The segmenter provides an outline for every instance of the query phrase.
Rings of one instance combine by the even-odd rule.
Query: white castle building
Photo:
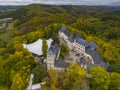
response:
[[[61,42],[61,39],[64,41],[69,48],[69,49],[74,51],[78,53],[79,55],[83,57],[82,59],[81,57],[79,61],[75,61],[77,62],[82,66],[86,68],[86,69],[90,67],[91,66],[101,66],[105,68],[109,67],[108,66],[108,64],[104,62],[104,61],[100,54],[96,52],[98,51],[95,50],[99,47],[93,42],[88,42],[81,37],[83,36],[76,34],[71,34],[68,29],[64,26],[62,26],[59,31],[59,38]]]
[[[107,68],[109,64],[105,63],[103,59],[99,53],[97,53],[96,49],[99,47],[93,42],[88,42],[81,37],[83,36],[76,34],[71,34],[68,29],[64,26],[62,26],[59,31],[58,34],[59,32],[59,37],[60,43],[64,41],[64,45],[65,43],[66,45],[70,50],[74,51],[79,54],[82,58],[81,58],[77,61],[76,62],[80,64],[80,65],[86,69],[87,69],[91,66],[101,66],[105,68],[105,69]],[[68,67],[69,65],[68,63],[62,60],[59,60],[60,47],[56,45],[52,46],[48,51],[47,56],[46,60],[47,58],[47,68],[48,70],[52,68],[55,69],[61,69],[59,70],[66,68],[64,67]]]
[[[47,59],[47,70],[54,69],[58,70],[62,70],[70,65],[69,64],[69,63],[62,61],[64,60],[59,60],[60,50],[60,46],[57,44],[53,45],[52,44],[48,51],[47,54],[46,61]]]

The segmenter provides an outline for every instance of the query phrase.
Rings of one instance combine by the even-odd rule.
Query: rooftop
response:
[[[88,42],[85,40],[81,38],[76,38],[76,42],[83,45],[83,46],[87,47],[88,46]]]
[[[90,42],[89,45],[91,48],[96,48],[94,49],[98,48],[98,47],[95,42]]]
[[[69,66],[71,64],[62,60],[55,60],[54,66],[60,68],[65,68]]]
[[[63,32],[68,38],[69,36],[70,38],[71,34],[65,26],[62,26],[59,31],[59,32]]]
[[[54,44],[56,45],[51,45],[51,46],[48,51],[47,54],[50,55],[57,55],[58,52],[60,47],[58,44]]]
[[[104,62],[104,61],[101,55],[95,51],[90,48],[88,48],[87,50],[86,48],[86,53],[92,56],[93,60],[93,61],[95,64],[99,64],[103,62]]]

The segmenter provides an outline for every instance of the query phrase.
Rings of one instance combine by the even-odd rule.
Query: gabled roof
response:
[[[64,32],[67,28],[64,26],[62,26],[59,30],[59,32]]]
[[[55,60],[54,66],[60,68],[64,68],[69,67],[70,63],[66,62],[62,60]]]
[[[95,66],[100,66],[104,68],[105,69],[107,69],[108,68],[110,64],[109,63],[105,63],[103,62],[99,64],[93,64],[89,63],[85,64],[87,65],[87,72],[90,73],[90,67]]]
[[[50,47],[47,53],[47,55],[56,55],[56,51],[51,47]]]
[[[77,43],[80,44],[81,44],[86,47],[90,46],[90,47],[95,49],[99,47],[95,44],[97,43],[92,42],[88,43],[87,41],[83,39],[81,35],[77,34],[71,34],[65,26],[62,26],[59,31],[59,32],[63,32],[68,38],[68,39],[70,42],[74,42],[75,39]]]
[[[87,63],[86,60],[85,60],[82,58],[80,58],[79,64],[84,64],[85,65]]]
[[[65,26],[62,26],[59,31],[59,32],[63,32],[68,38],[69,36],[70,38],[71,34]]]
[[[83,45],[83,46],[87,47],[88,46],[88,42],[85,40],[81,38],[76,38],[76,42]]]
[[[74,37],[77,38],[82,38],[82,35],[78,34],[74,34]]]
[[[48,51],[47,54],[50,55],[57,55],[58,51],[59,53],[60,46],[57,44],[53,45],[52,44]]]
[[[98,47],[95,42],[90,42],[89,45],[90,47],[95,49],[98,48]]]
[[[103,62],[104,62],[104,61],[101,55],[95,51],[90,48],[87,48],[86,51],[86,53],[92,56],[94,64],[99,64]]]
[[[67,39],[71,42],[74,42],[74,39],[81,39],[83,37],[81,35],[77,34],[71,34],[71,36]]]
[[[71,42],[74,42],[74,35],[72,34],[69,38],[68,36],[68,40]]]

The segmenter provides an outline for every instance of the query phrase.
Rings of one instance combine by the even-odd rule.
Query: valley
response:
[[[57,6],[57,5],[30,4],[25,6],[0,6],[0,64],[0,90],[25,90],[29,84],[30,78],[30,74],[34,74],[33,84],[41,83],[42,82],[46,82],[46,84],[42,86],[42,90],[72,90],[70,89],[79,90],[115,90],[119,90],[120,86],[120,7],[86,6],[62,5]],[[47,52],[48,48],[46,40],[52,38],[53,42],[52,43],[53,45],[57,44],[61,46],[60,47],[60,54],[59,59],[65,61],[67,59],[75,61],[78,58],[83,58],[80,53],[76,53],[77,49],[72,49],[76,51],[69,50],[69,45],[73,45],[72,48],[76,47],[72,44],[73,40],[67,47],[64,45],[60,45],[60,44],[59,35],[59,30],[64,25],[71,34],[70,38],[77,34],[82,36],[87,42],[91,42],[91,41],[95,42],[98,47],[96,50],[104,60],[105,63],[109,63],[109,67],[105,70],[102,66],[94,66],[89,69],[89,72],[92,77],[89,78],[87,77],[88,73],[85,68],[80,65],[76,63],[70,63],[70,66],[65,68],[65,71],[60,71],[51,69],[49,70],[44,66],[38,62],[34,62],[36,56],[27,49],[23,47],[23,44],[30,44],[42,38],[43,46],[41,47],[43,54],[41,57],[43,60],[47,58]],[[84,57],[87,61],[89,58]],[[62,37],[66,38],[63,35]],[[52,58],[49,59],[52,60]],[[67,39],[66,40],[67,43]]]

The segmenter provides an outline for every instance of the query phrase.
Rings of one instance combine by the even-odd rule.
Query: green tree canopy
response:
[[[66,70],[64,71],[59,71],[59,72],[55,70],[49,70],[49,78],[48,76],[45,80],[46,84],[42,87],[42,90],[49,90],[47,89],[52,90],[81,90],[82,88],[83,81],[86,77],[86,73],[87,75],[86,71],[77,64],[75,63],[71,63],[70,67],[66,68]]]
[[[47,39],[43,39],[42,52],[43,50],[43,56],[46,57],[46,55],[48,47],[46,40]]]
[[[109,86],[110,90],[119,90],[120,88],[120,74],[118,73],[114,73],[114,72],[110,74],[110,85]]]
[[[96,67],[92,67],[90,68],[90,72],[92,76],[91,80],[90,81],[91,89],[94,90],[108,90],[109,89],[110,79],[109,75],[106,70],[105,71],[102,67],[98,66]]]

